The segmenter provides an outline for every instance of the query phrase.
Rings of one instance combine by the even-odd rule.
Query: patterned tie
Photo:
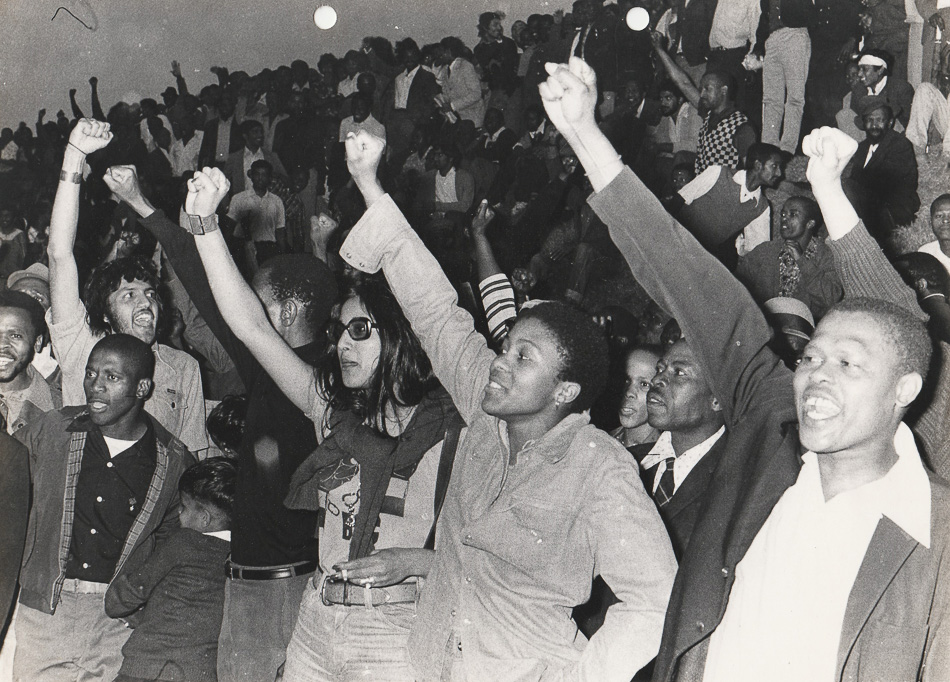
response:
[[[673,467],[675,461],[675,457],[669,457],[664,460],[666,467],[665,471],[661,475],[659,483],[654,493],[654,497],[656,502],[659,507],[665,506],[671,499],[674,493],[675,485]]]
[[[7,405],[0,395],[0,431],[7,432],[7,422],[9,413],[9,409]]]

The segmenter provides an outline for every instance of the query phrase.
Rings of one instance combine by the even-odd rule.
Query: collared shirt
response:
[[[370,205],[341,249],[341,256],[360,270],[373,273],[383,267],[396,295],[406,301],[404,312],[428,343],[426,349],[437,374],[468,425],[460,440],[451,487],[438,522],[438,551],[419,602],[419,615],[410,632],[409,655],[420,678],[439,678],[450,639],[462,641],[461,664],[471,679],[541,678],[542,673],[609,681],[628,681],[656,652],[676,561],[654,503],[643,488],[634,462],[622,446],[605,433],[588,425],[585,414],[573,414],[511,458],[505,425],[479,408],[494,354],[473,328],[470,315],[455,305],[455,292],[388,195]],[[570,618],[571,607],[588,599],[592,574],[601,573],[621,601],[611,607],[606,624],[586,643]]]
[[[254,242],[276,242],[276,230],[285,229],[285,214],[283,202],[275,195],[268,191],[261,198],[252,187],[233,196],[228,213],[229,217],[243,226],[246,235]]]
[[[341,96],[346,97],[357,92],[357,81],[360,74],[358,74],[352,77],[348,77],[340,81],[338,85],[337,92]]]
[[[205,425],[205,407],[199,367],[197,361],[185,352],[157,343],[153,347],[155,358],[154,387],[151,395],[145,404],[145,410],[173,435],[182,441],[191,452],[197,454],[209,447]],[[49,311],[46,316],[53,348],[62,370],[63,405],[86,405],[83,383],[87,361],[92,349],[101,337],[94,335],[86,321],[87,309],[81,304],[76,311],[65,311],[60,322],[54,324]]]
[[[902,423],[893,438],[898,460],[883,477],[825,500],[817,457],[812,451],[804,455],[802,468],[795,484],[784,492],[736,569],[736,578],[722,622],[711,636],[704,677],[705,682],[765,679],[776,682],[808,680],[831,680],[835,675],[841,630],[850,594],[873,535],[882,517],[886,516],[926,548],[931,544],[931,486],[909,428]]]
[[[252,165],[255,161],[262,160],[266,160],[264,154],[263,147],[259,148],[256,152],[253,152],[245,146],[243,152],[243,163],[244,177],[247,178]]]
[[[407,109],[409,93],[413,80],[421,67],[417,66],[409,72],[403,71],[398,74],[394,80],[394,109]]]
[[[5,414],[7,433],[11,435],[26,424],[20,420],[22,406],[28,402],[40,411],[45,412],[55,409],[59,407],[55,402],[49,385],[41,374],[32,365],[28,365],[24,370],[30,379],[28,386],[24,390],[9,392],[0,390],[0,406],[5,407]]]
[[[761,14],[761,5],[759,0],[731,0],[727,2],[719,2],[716,8],[709,37],[709,44],[711,48],[733,49],[756,44],[756,34]]]
[[[873,86],[867,87],[868,95],[878,96],[882,92],[886,85],[888,78],[885,74],[884,76]]]
[[[869,146],[868,152],[863,165],[866,167],[870,161],[873,155],[879,147],[879,144],[873,144]]]
[[[435,177],[435,199],[436,203],[456,203],[458,200],[456,189],[456,171],[453,166],[444,177],[440,172],[436,172]]]
[[[172,165],[173,174],[179,176],[188,171],[193,171],[198,169],[199,161],[199,155],[202,143],[204,132],[197,129],[186,145],[180,140],[173,140],[170,150],[170,161]]]
[[[75,492],[73,530],[65,571],[66,577],[102,583],[110,582],[130,530],[145,501],[156,468],[156,453],[155,436],[151,422],[147,421],[146,433],[128,449],[112,457],[100,430],[87,418],[80,418],[76,428],[86,429],[86,439]]]
[[[736,245],[739,256],[751,251],[757,246],[770,240],[771,231],[771,210],[766,210],[747,225],[736,239]],[[679,194],[683,197],[687,205],[692,203],[709,192],[715,185],[719,178],[723,167],[714,165],[707,168],[688,184],[679,190]],[[733,179],[740,187],[739,202],[744,203],[753,200],[757,203],[764,200],[762,189],[748,190],[746,183],[747,171],[741,170],[733,174]]]
[[[674,457],[673,471],[674,477],[674,494],[699,462],[712,448],[725,432],[725,427],[721,426],[719,430],[701,443],[686,450],[677,456],[671,442],[672,433],[668,431],[662,432],[653,447],[648,454],[640,463],[641,468],[645,471],[658,464],[651,490],[655,494],[661,478],[667,469],[666,459]]]

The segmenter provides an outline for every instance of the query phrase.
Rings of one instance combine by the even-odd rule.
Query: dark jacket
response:
[[[199,153],[199,167],[211,167],[216,165],[216,152],[218,140],[218,130],[219,118],[216,117],[206,122],[202,129],[204,133]],[[235,115],[231,116],[228,150],[228,154],[238,151],[244,146],[244,139],[240,131],[240,126]]]
[[[859,213],[866,223],[877,222],[882,211],[886,210],[897,226],[913,223],[920,206],[920,199],[918,193],[918,167],[913,144],[901,134],[891,129],[885,134],[868,163],[863,166],[872,142],[868,138],[861,142],[851,162],[850,180],[860,188],[863,199],[858,207]]]
[[[743,287],[664,211],[661,204],[628,169],[590,201],[630,265],[633,275],[655,301],[677,319],[686,338],[696,339],[694,350],[722,404],[726,427],[722,458],[711,479],[709,497],[680,564],[668,610],[654,677],[655,681],[702,679],[709,637],[721,621],[735,577],[735,569],[785,490],[796,482],[801,464],[791,373],[767,347],[771,332],[762,314]],[[950,492],[937,478],[932,479],[932,548],[923,547],[885,518],[879,523],[851,592],[842,629],[836,680],[946,680],[950,674],[950,573],[946,570]],[[886,298],[908,310],[917,310],[915,299],[860,224],[832,247],[847,294]]]
[[[72,406],[48,413],[16,434],[29,450],[34,504],[31,512],[20,580],[21,588],[19,601],[24,605],[48,613],[54,613],[58,602],[68,554],[61,548],[70,546],[74,515],[72,504],[66,502],[73,500],[78,481],[88,428],[81,424],[86,413],[86,406]],[[113,580],[127,570],[134,570],[148,560],[158,540],[178,527],[178,480],[185,469],[195,461],[184,445],[149,415],[143,413],[151,420],[156,440],[156,466],[146,498],[130,530],[117,563]]]
[[[417,125],[427,120],[435,108],[434,98],[441,90],[433,74],[420,66],[410,85],[405,112],[413,123]],[[395,110],[395,78],[387,87],[383,97],[383,123],[387,123]]]
[[[894,76],[888,76],[887,81],[880,93],[876,97],[885,101],[891,106],[895,118],[906,129],[908,125],[914,94],[914,88],[906,81]],[[863,107],[864,100],[871,96],[865,87],[861,86],[856,96],[852,95],[851,109],[859,113]],[[863,130],[863,125],[860,114],[856,114],[856,125]]]
[[[27,449],[12,437],[0,431],[0,524],[0,613],[3,619],[0,625],[0,647],[9,622],[18,579],[29,517],[30,489],[29,455]]]
[[[709,36],[718,2],[718,0],[691,0],[685,9],[680,9],[676,26],[681,38],[680,48],[683,55],[689,65],[696,66],[704,63],[710,51],[709,42]]]

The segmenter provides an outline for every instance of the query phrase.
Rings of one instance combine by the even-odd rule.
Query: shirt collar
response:
[[[497,140],[500,135],[507,128],[504,126],[502,126],[493,134],[489,137],[489,140],[493,142]]]
[[[570,414],[546,433],[539,439],[527,442],[521,451],[512,458],[512,464],[522,457],[527,455],[533,451],[540,449],[540,455],[550,463],[556,463],[564,458],[579,429],[589,423],[590,419],[588,412]],[[498,419],[498,431],[506,450],[510,450],[510,444],[505,423]]]
[[[879,95],[884,88],[887,82],[888,77],[886,75],[874,86],[868,88],[868,95]]]
[[[721,426],[719,430],[701,443],[690,448],[677,456],[671,442],[672,433],[668,431],[662,432],[646,457],[642,460],[640,465],[643,470],[649,469],[666,459],[672,457],[676,458],[675,469],[676,463],[680,463],[684,466],[696,464],[715,444],[725,431],[725,427]]]
[[[422,65],[417,65],[415,68],[408,72],[403,70],[400,75],[407,79],[412,79],[418,72]]]
[[[747,172],[746,170],[740,170],[734,174],[733,179],[740,187],[740,203],[744,203],[754,198],[757,204],[761,196],[761,188],[758,188],[752,191],[749,191],[746,184]]]
[[[895,433],[894,444],[899,459],[883,477],[836,496],[829,503],[840,500],[859,507],[868,512],[887,517],[923,546],[929,548],[931,543],[931,487],[929,478],[923,466],[910,428],[902,422]],[[821,485],[816,453],[809,451],[803,455],[803,473],[811,475],[818,471],[817,480]],[[806,468],[811,469],[811,474],[805,472]]]
[[[231,530],[221,530],[223,531],[207,532],[201,534],[203,535],[220,539],[229,542],[231,541]]]

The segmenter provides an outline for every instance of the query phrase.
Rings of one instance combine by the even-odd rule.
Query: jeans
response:
[[[279,676],[296,619],[304,587],[310,580],[310,574],[291,578],[272,580],[251,580],[229,579],[226,584],[224,613],[219,641],[217,670],[219,682],[273,682]]]
[[[122,621],[108,617],[104,610],[104,594],[70,592],[64,589],[54,615],[21,605],[17,613],[16,627],[18,644],[14,656],[14,681],[20,682],[89,682],[114,679],[122,663],[121,649],[132,632]]]
[[[762,141],[778,146],[784,151],[794,153],[798,145],[805,98],[805,89],[812,45],[806,28],[783,28],[771,34],[765,44],[765,59],[763,69],[763,122]]]
[[[410,670],[407,653],[407,641],[410,627],[416,616],[415,603],[393,604],[369,608],[362,606],[324,605],[321,599],[319,589],[310,581],[305,589],[296,626],[287,653],[287,658],[283,681],[288,682],[348,682],[358,680],[372,680],[376,682],[410,682],[415,678]]]

